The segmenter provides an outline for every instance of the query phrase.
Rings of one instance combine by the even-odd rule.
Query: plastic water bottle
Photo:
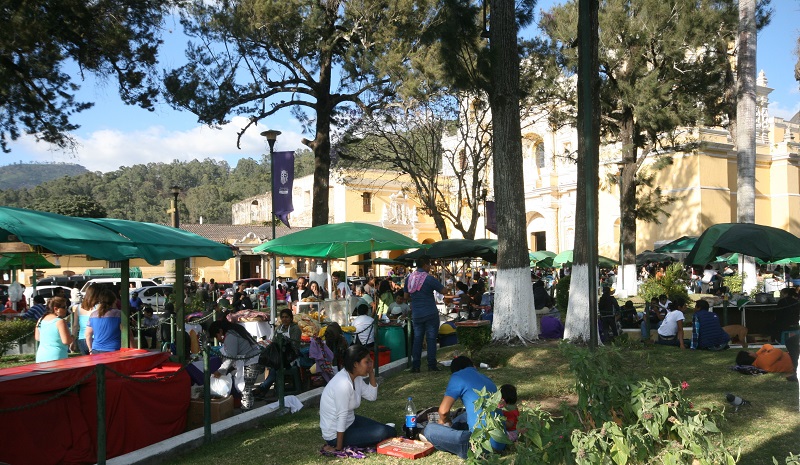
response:
[[[418,439],[417,424],[416,409],[413,402],[412,397],[408,397],[406,408],[406,412],[404,426],[404,434],[405,438],[410,439]]]

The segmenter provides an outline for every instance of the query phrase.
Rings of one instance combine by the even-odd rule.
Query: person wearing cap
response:
[[[497,392],[497,387],[491,379],[477,371],[471,359],[465,356],[460,356],[453,359],[450,368],[452,373],[438,410],[439,416],[438,422],[429,422],[423,430],[423,435],[436,449],[452,453],[463,459],[467,458],[470,445],[470,438],[480,416],[481,411],[476,411],[475,404],[480,398],[479,392],[484,389],[490,394]],[[450,420],[450,410],[458,399],[464,404],[465,412]],[[491,446],[496,452],[505,449],[505,444],[499,443],[491,439]],[[497,415],[503,414],[498,410]]]

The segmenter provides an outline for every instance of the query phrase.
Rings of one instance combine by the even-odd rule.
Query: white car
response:
[[[138,296],[144,305],[149,306],[156,310],[163,309],[167,298],[173,291],[173,285],[159,285],[157,286],[146,286],[135,289],[130,295],[134,292],[138,292]]]
[[[72,289],[66,286],[52,285],[45,285],[43,286],[37,286],[34,294],[34,288],[31,286],[25,286],[24,295],[29,306],[33,306],[33,296],[40,295],[47,299],[53,297],[56,289],[64,289],[64,295],[69,301]]]

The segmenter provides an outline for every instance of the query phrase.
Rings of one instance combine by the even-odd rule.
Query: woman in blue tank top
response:
[[[88,324],[85,331],[86,343],[91,354],[108,352],[120,350],[121,344],[121,311],[113,307],[117,301],[117,297],[112,290],[105,288],[99,291],[99,301],[90,315]]]
[[[86,342],[85,331],[88,324],[91,313],[97,303],[99,294],[99,286],[93,285],[89,285],[79,304],[73,305],[72,328],[73,334],[76,340],[76,347],[72,349],[84,355],[89,355],[89,350]]]
[[[50,301],[45,315],[40,318],[35,328],[35,339],[40,342],[36,354],[36,363],[65,359],[68,357],[68,346],[74,341],[73,337],[69,334],[66,323],[63,319],[66,315],[66,300],[62,297],[53,297]]]

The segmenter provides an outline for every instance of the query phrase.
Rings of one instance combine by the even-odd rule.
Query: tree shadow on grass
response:
[[[775,456],[777,463],[783,465],[787,456],[792,452],[798,454],[798,445],[797,441],[800,436],[800,427],[796,427],[777,436],[771,437],[768,441],[761,443],[758,447],[751,451],[743,453],[738,463],[743,465],[756,464],[763,464],[768,465],[773,463],[772,456],[773,451],[785,451],[783,455]]]

